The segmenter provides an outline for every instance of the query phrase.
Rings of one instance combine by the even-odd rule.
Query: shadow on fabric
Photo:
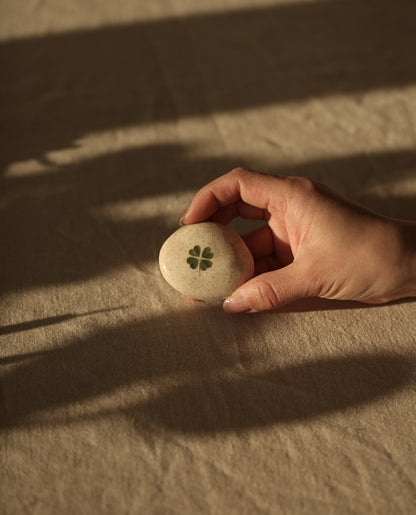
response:
[[[413,364],[403,356],[385,355],[362,355],[313,361],[268,372],[264,374],[236,376],[211,382],[201,380],[176,389],[165,396],[150,402],[144,409],[145,414],[157,423],[175,431],[198,434],[242,431],[269,426],[281,423],[290,423],[310,419],[330,413],[341,411],[375,402],[380,398],[393,394],[408,384],[412,376]],[[136,410],[131,410],[132,415],[136,414],[138,421],[142,420],[144,408],[140,407]]]
[[[2,134],[1,169],[17,161],[33,159],[51,167],[47,152],[76,146],[78,139],[90,133],[189,117],[310,98],[318,95],[363,92],[379,88],[400,87],[416,83],[414,60],[416,53],[416,6],[415,2],[371,1],[296,3],[206,14],[21,39],[0,43],[0,61],[2,69],[0,117],[5,129]],[[161,212],[150,219],[97,220],[92,209],[111,203],[188,190],[195,190],[218,175],[238,165],[246,165],[239,156],[227,158],[195,157],[191,149],[173,145],[149,145],[62,166],[31,176],[5,177],[0,184],[1,282],[3,292],[53,284],[67,284],[97,276],[124,264],[154,260],[162,242],[173,229]],[[408,150],[317,161],[290,167],[274,166],[273,172],[280,174],[304,175],[321,181],[356,198],[358,193],[351,185],[370,186],[368,177],[376,177],[379,183],[409,178],[416,168],[416,152]],[[357,199],[389,215],[408,218],[415,217],[413,197],[380,198],[370,193]],[[270,163],[264,163],[263,171],[270,170]]]
[[[13,162],[29,159],[44,160],[48,151],[72,147],[80,137],[93,132],[166,120],[306,99],[323,95],[359,93],[379,89],[409,86],[416,83],[416,4],[410,1],[396,2],[392,0],[351,0],[294,3],[204,14],[59,34],[25,38],[0,43],[0,60],[2,72],[0,113],[3,126],[0,169]]]
[[[129,263],[137,264],[157,260],[159,249],[166,237],[175,229],[160,210],[160,214],[149,218],[132,218],[121,220],[94,216],[94,210],[114,203],[131,201],[164,194],[196,190],[219,174],[239,164],[238,158],[192,157],[188,149],[174,145],[151,145],[63,167],[57,172],[47,172],[28,177],[13,177],[0,179],[4,202],[0,208],[0,231],[2,238],[0,281],[3,293],[13,290],[52,284],[66,284],[98,276]],[[332,186],[338,185],[337,190],[386,215],[404,218],[416,218],[414,196],[377,196],[372,191],[373,186],[388,187],[389,181],[405,181],[413,177],[416,169],[416,151],[406,150],[352,156],[336,159],[326,159],[275,168],[272,172],[282,175],[297,175],[306,176]]]
[[[96,132],[306,99],[322,95],[356,93],[416,84],[416,6],[415,2],[355,1],[300,3],[155,21],[11,41],[0,43],[2,150],[0,154],[0,170],[15,162],[32,159],[51,167],[47,153],[76,146],[78,139]],[[48,350],[36,349],[28,355],[2,357],[4,370],[0,401],[0,428],[50,424],[123,414],[139,428],[142,416],[173,430],[197,433],[234,431],[309,418],[365,404],[400,390],[409,383],[413,364],[399,356],[356,356],[323,361],[306,362],[268,372],[244,373],[235,369],[240,362],[223,342],[244,341],[248,329],[242,319],[226,325],[217,311],[206,309],[200,312],[170,314],[163,317],[101,329]],[[189,156],[188,149],[173,145],[154,145],[107,155],[32,176],[3,177],[1,184],[1,284],[3,293],[47,285],[76,283],[123,266],[129,260],[138,263],[155,259],[157,250],[171,229],[163,215],[127,221],[102,221],[94,217],[93,210],[106,204],[195,189],[214,178],[213,170],[225,171],[241,163],[239,157],[222,159]],[[273,169],[276,173],[308,176],[328,183],[345,184],[345,191],[357,195],[348,185],[365,183],[366,172],[374,178],[374,162],[379,170],[378,185],[414,173],[416,156],[414,151],[396,151],[366,156],[355,156]],[[414,198],[378,199],[369,192],[364,201],[408,218],[414,211]],[[62,318],[29,322],[19,330],[79,322],[79,318],[64,314]],[[120,390],[134,386],[138,396],[120,407]],[[159,378],[173,377],[171,390],[158,390]],[[200,340],[193,339],[191,328],[202,327]],[[157,392],[150,401],[145,389],[152,387]],[[12,325],[2,329],[10,335]],[[149,241],[149,223],[154,236]]]
[[[274,366],[268,364],[261,348],[246,341],[248,328],[255,332],[256,319],[249,315],[225,319],[220,307],[206,307],[162,315],[140,322],[119,324],[112,328],[96,330],[87,336],[63,343],[61,347],[3,358],[0,365],[5,366],[1,393],[0,424],[1,429],[61,424],[110,416],[127,416],[136,427],[148,420],[172,430],[196,433],[214,433],[224,431],[236,431],[311,418],[373,402],[379,398],[391,395],[405,387],[412,379],[414,364],[411,358],[387,353],[374,355],[363,353],[318,360],[308,360],[292,365],[278,365],[278,354]],[[282,319],[275,315],[276,331]],[[61,323],[72,324],[70,319]]]

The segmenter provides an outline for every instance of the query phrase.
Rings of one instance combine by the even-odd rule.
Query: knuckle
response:
[[[303,177],[297,176],[295,177],[290,177],[289,179],[292,185],[297,189],[305,193],[310,193],[316,190],[316,184],[310,179],[306,177]]]
[[[263,309],[269,309],[277,307],[281,304],[279,295],[273,285],[266,281],[259,281],[257,285],[257,295],[258,301],[262,308]]]
[[[247,169],[243,167],[236,167],[230,171],[230,174],[235,175],[239,177],[246,175],[250,173],[250,170]]]
[[[299,177],[300,181],[299,181],[301,188],[308,192],[316,190],[315,189],[315,183],[311,179],[304,177]]]

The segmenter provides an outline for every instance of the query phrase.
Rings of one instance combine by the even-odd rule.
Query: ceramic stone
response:
[[[252,255],[242,238],[233,230],[223,225],[211,222],[204,222],[196,224],[183,226],[171,235],[162,246],[159,256],[159,264],[162,275],[170,285],[181,293],[196,299],[208,301],[219,301],[224,299],[232,293],[239,286],[253,276],[254,270],[254,263]]]

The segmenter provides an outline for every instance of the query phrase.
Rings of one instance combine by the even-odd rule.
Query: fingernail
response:
[[[231,313],[242,313],[247,312],[251,310],[244,296],[240,294],[236,294],[229,297],[224,301],[223,306],[224,311]]]
[[[181,226],[182,226],[186,223],[184,221],[185,219],[187,214],[188,208],[183,212],[183,213],[180,219],[179,224]]]

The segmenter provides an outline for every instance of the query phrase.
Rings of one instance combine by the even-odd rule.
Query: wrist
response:
[[[376,223],[367,234],[369,244],[366,247],[367,262],[370,263],[370,269],[367,269],[367,273],[370,278],[370,285],[367,290],[364,302],[380,304],[408,297],[416,296],[416,222],[411,222],[380,217],[376,219]]]

